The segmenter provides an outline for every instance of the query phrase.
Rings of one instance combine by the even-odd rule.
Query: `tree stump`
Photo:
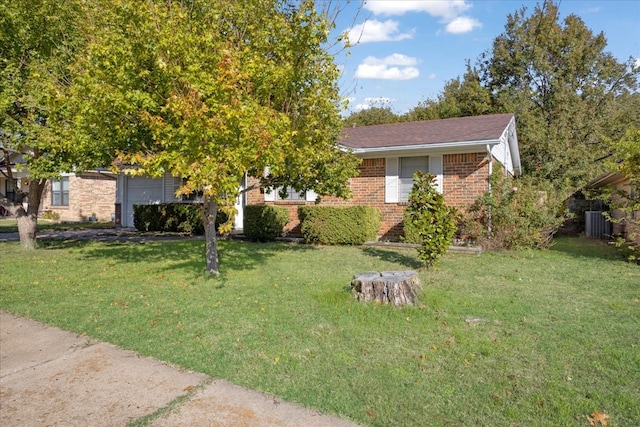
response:
[[[373,301],[380,304],[392,304],[397,307],[414,304],[416,300],[418,293],[422,292],[417,273],[411,270],[405,271],[389,271],[379,272],[375,271],[369,272],[357,273],[351,283],[352,291],[355,298],[359,301]]]

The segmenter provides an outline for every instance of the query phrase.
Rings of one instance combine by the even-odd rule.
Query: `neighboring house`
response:
[[[633,240],[640,245],[640,211],[628,212],[624,212],[619,209],[615,209],[610,213],[611,217],[620,221],[613,221],[611,225],[611,235],[616,236],[621,236],[628,240]],[[629,195],[632,199],[637,197],[638,188],[632,186],[629,178],[620,173],[612,172],[600,176],[586,185],[586,190],[595,190],[607,188],[611,188]],[[619,203],[625,201],[618,195],[613,195],[613,203]],[[590,230],[586,227],[585,231],[589,234]]]
[[[94,215],[98,221],[113,221],[115,217],[114,206],[116,187],[116,175],[106,171],[93,171],[79,174],[62,174],[59,179],[51,179],[47,181],[40,203],[40,215],[44,212],[56,212],[62,221],[86,221]],[[7,165],[0,164],[0,193],[6,195],[8,199],[14,201],[17,190],[28,194],[30,181],[27,171],[23,168],[16,168],[16,164],[22,163],[21,157],[12,159],[11,169],[13,180],[9,179],[7,171]]]
[[[379,236],[383,238],[396,238],[402,234],[402,221],[408,195],[413,183],[412,175],[418,170],[435,174],[438,188],[449,205],[464,209],[473,203],[477,197],[489,190],[489,177],[493,169],[498,168],[506,174],[519,175],[521,170],[515,119],[513,113],[450,119],[349,128],[343,130],[339,144],[346,150],[351,150],[362,159],[358,176],[349,181],[353,197],[347,201],[333,197],[323,197],[320,205],[339,206],[367,205],[377,207],[383,216]],[[161,180],[120,174],[117,181],[116,210],[116,224],[119,218],[122,226],[133,227],[133,204],[153,204],[186,201],[174,195],[182,180],[166,174]],[[281,200],[278,191],[262,191],[256,188],[241,195],[236,206],[239,214],[235,221],[235,229],[241,229],[243,206],[257,204],[272,204],[287,207],[291,217],[286,231],[296,231],[299,224],[297,213],[297,206],[316,203],[316,196],[312,191],[302,195],[290,190],[287,198]],[[257,178],[248,177],[246,184],[253,187],[257,182]]]
[[[437,188],[444,196],[447,204],[463,209],[468,207],[480,196],[490,189],[489,178],[494,168],[498,167],[507,174],[520,175],[521,169],[515,119],[513,114],[492,115],[348,128],[343,130],[340,140],[340,146],[352,151],[362,159],[359,169],[359,176],[351,179],[349,184],[354,197],[347,201],[333,197],[323,197],[320,205],[339,206],[370,205],[380,209],[382,220],[379,237],[393,239],[403,234],[402,222],[408,196],[413,184],[412,176],[417,170],[436,175]],[[247,204],[272,204],[284,206],[289,209],[291,221],[286,228],[295,232],[298,226],[297,209],[299,205],[315,204],[315,194],[298,194],[291,192],[290,197],[280,201],[278,191],[261,193],[256,189],[247,194]],[[253,185],[256,181],[249,179],[249,185]]]

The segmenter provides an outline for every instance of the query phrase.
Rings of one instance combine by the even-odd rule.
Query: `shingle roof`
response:
[[[514,114],[498,114],[492,115],[466,117],[437,120],[378,125],[349,128],[343,129],[340,138],[340,144],[353,149],[379,148],[446,143],[479,141],[495,141],[499,139],[512,119]]]

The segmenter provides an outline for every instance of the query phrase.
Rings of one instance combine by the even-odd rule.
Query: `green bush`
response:
[[[142,231],[177,232],[181,232],[193,235],[200,235],[204,234],[204,228],[201,211],[202,209],[202,204],[169,203],[164,204],[150,205],[134,205],[134,225],[137,230]],[[216,221],[216,227],[226,220],[226,215],[219,211]]]
[[[368,241],[375,240],[380,227],[380,212],[375,208],[366,206],[344,207],[310,206],[301,206],[298,210],[298,214],[301,224],[301,229],[304,240],[308,243],[358,245]]]
[[[289,219],[289,214],[287,208],[268,205],[249,205],[244,208],[244,221],[243,228],[245,236],[250,240],[263,242],[272,241],[283,235],[285,226]]]
[[[525,178],[515,179],[496,171],[491,177],[491,191],[480,197],[476,201],[470,208],[466,216],[464,234],[470,238],[477,240],[485,249],[503,249],[546,248],[550,246],[554,234],[569,217],[569,213],[565,212],[560,195],[556,195],[551,184],[537,183]]]
[[[418,257],[428,267],[434,265],[438,257],[444,253],[452,243],[452,238],[456,230],[457,214],[455,208],[447,206],[443,197],[434,187],[435,175],[416,172],[414,176],[414,183],[408,201],[408,205],[404,213],[404,224],[405,240],[419,244]]]

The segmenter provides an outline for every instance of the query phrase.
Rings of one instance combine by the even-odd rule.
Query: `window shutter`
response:
[[[276,197],[276,190],[272,188],[265,188],[264,191],[264,200],[265,202],[270,201],[275,201]]]
[[[275,201],[276,200],[276,196],[275,189],[271,188],[265,188],[264,191],[264,201],[266,202],[271,201]],[[267,177],[269,174],[269,168],[267,165],[264,170],[264,177]]]
[[[386,157],[385,190],[385,203],[398,203],[398,157]]]
[[[435,187],[438,192],[442,194],[443,192],[443,155],[430,155],[429,158],[429,173],[436,176],[436,180],[435,178],[436,185]]]

